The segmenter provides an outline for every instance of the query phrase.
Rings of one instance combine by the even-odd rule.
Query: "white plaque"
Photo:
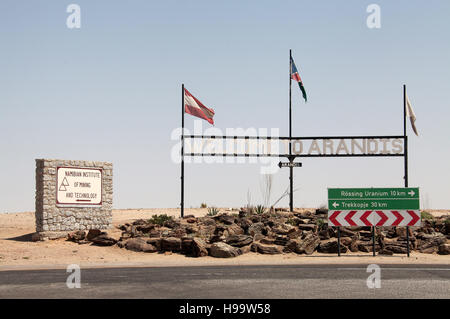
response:
[[[57,170],[56,201],[57,206],[76,207],[82,206],[86,207],[95,206],[102,206],[102,170],[93,168],[58,167]]]

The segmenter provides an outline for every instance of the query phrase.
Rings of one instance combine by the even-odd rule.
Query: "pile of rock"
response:
[[[69,239],[81,243],[92,243],[96,245],[107,246],[116,245],[122,248],[139,252],[174,252],[196,257],[209,256],[221,258],[235,257],[252,251],[262,254],[273,254],[292,253],[309,255],[316,251],[320,253],[338,253],[337,229],[327,226],[327,209],[319,209],[312,211],[298,211],[290,212],[277,209],[261,214],[251,213],[242,208],[239,214],[223,214],[201,217],[188,216],[178,219],[170,219],[159,225],[142,219],[119,226],[122,234],[118,242],[103,232],[91,229],[88,234],[79,231],[69,235]],[[443,217],[422,221],[422,227],[409,228],[410,249],[425,253],[450,254],[450,227],[448,218]],[[407,253],[406,227],[377,227],[375,234],[375,250],[380,254]],[[372,252],[373,248],[371,227],[341,227],[341,252]]]

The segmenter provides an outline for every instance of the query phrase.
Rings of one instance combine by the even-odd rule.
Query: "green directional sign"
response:
[[[419,210],[419,188],[328,188],[328,208],[331,210],[361,210],[365,209],[370,210]]]

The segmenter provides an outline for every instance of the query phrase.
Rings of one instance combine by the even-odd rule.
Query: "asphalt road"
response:
[[[81,288],[67,288],[66,281],[70,274],[63,270],[40,270],[0,271],[0,298],[190,298],[345,298],[450,298],[450,265],[381,265],[381,288],[367,288],[367,277],[373,273],[368,273],[365,265],[319,265],[289,266],[230,266],[196,267],[136,268],[113,268],[81,269]]]

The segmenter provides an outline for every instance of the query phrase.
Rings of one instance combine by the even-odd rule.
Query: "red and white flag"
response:
[[[184,96],[185,112],[192,115],[203,119],[214,125],[214,122],[213,118],[215,113],[213,109],[209,108],[204,105],[197,99],[186,89],[184,89]]]

